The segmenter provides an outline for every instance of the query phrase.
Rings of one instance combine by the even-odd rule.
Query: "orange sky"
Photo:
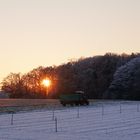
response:
[[[68,61],[68,59],[75,58],[97,55],[107,53],[105,52],[123,53],[140,52],[140,14],[140,1],[138,0],[0,0],[0,64],[1,68],[0,73],[0,81],[4,77],[11,72],[27,72],[41,65],[43,66],[58,65]]]

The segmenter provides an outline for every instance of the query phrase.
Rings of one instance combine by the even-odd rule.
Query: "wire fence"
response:
[[[114,102],[108,101],[110,102],[101,102],[93,103],[88,106],[64,107],[57,109],[59,108],[53,108],[49,110],[41,110],[30,112],[19,112],[17,113],[13,111],[8,112],[8,114],[1,114],[0,117],[0,129],[3,130],[17,130],[22,129],[29,132],[32,131],[44,131],[45,133],[56,132],[60,132],[81,133],[103,133],[109,135],[113,134],[130,135],[136,135],[134,134],[140,135],[140,102],[132,102],[126,101]]]

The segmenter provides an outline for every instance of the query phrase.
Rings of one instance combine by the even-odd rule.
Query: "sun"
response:
[[[47,87],[49,87],[51,85],[51,81],[48,79],[44,79],[42,82],[43,85]]]

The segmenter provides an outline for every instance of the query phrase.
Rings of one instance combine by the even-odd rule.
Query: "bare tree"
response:
[[[23,82],[21,77],[22,77],[20,73],[10,73],[7,77],[3,79],[2,84],[2,90],[8,93],[10,93],[10,97],[16,97],[14,98],[19,97],[20,97],[22,92],[22,86]]]

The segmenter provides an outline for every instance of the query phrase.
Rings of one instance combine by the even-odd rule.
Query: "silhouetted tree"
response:
[[[83,90],[87,94],[89,98],[100,98],[98,99],[105,98],[135,98],[132,94],[135,90],[135,97],[138,98],[139,94],[139,88],[137,88],[139,84],[139,70],[134,67],[133,69],[134,71],[131,76],[135,84],[130,81],[125,80],[132,84],[124,84],[128,86],[119,85],[119,81],[123,82],[115,77],[130,77],[124,69],[125,69],[131,60],[135,58],[140,56],[139,52],[135,54],[133,52],[131,55],[123,54],[119,55],[111,53],[107,53],[102,56],[97,56],[86,58],[81,58],[77,60],[70,60],[70,62],[58,66],[46,67],[38,67],[23,75],[19,74],[11,73],[3,80],[2,85],[2,90],[6,92],[10,93],[10,97],[19,98],[46,98],[46,89],[41,83],[44,78],[48,78],[53,82],[49,88],[49,95],[47,98],[58,98],[60,94],[64,94],[73,93],[77,90]],[[127,92],[122,95],[121,92],[124,92],[128,90],[129,87],[131,93],[127,94]],[[112,94],[107,94],[110,92],[106,92],[108,89],[108,87]],[[115,80],[113,80],[113,74]],[[136,74],[138,76],[132,76]],[[126,70],[131,69],[127,68]]]
[[[12,98],[16,98],[21,97],[23,96],[22,92],[23,86],[23,82],[21,76],[21,74],[19,73],[10,73],[7,77],[3,79],[2,84],[2,90],[8,93],[10,93],[10,97]]]

